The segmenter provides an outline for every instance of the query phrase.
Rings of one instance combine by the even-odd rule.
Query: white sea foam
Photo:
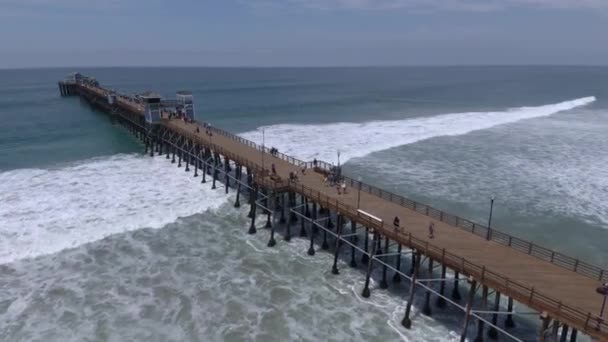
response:
[[[523,107],[510,109],[505,111],[456,113],[400,120],[382,121],[375,121],[360,123],[338,123],[319,125],[282,124],[263,127],[240,135],[246,138],[261,143],[261,129],[265,130],[265,145],[270,146],[276,146],[281,152],[307,160],[316,158],[330,162],[336,161],[336,149],[341,151],[341,163],[352,158],[361,157],[371,153],[436,137],[443,136],[463,135],[473,131],[491,128],[498,125],[516,122],[521,120],[549,116],[559,112],[568,110],[587,105],[595,101],[595,97],[591,96],[558,103],[534,107]]]
[[[159,228],[177,219],[221,205],[227,199],[223,191],[214,191],[200,184],[200,178],[192,178],[192,171],[187,175],[183,168],[171,167],[163,157],[152,158],[134,155],[118,155],[110,157],[94,159],[71,166],[53,170],[33,169],[21,169],[0,173],[0,244],[0,264],[20,259],[53,253],[103,238],[109,235],[142,228]]]

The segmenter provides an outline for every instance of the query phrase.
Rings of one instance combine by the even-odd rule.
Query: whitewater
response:
[[[160,228],[179,218],[217,208],[228,200],[222,191],[213,191],[199,184],[200,180],[169,164],[164,157],[151,158],[139,155],[116,155],[109,157],[97,158],[51,169],[18,169],[0,173],[0,221],[4,222],[0,235],[0,264],[54,253],[101,239],[114,234],[145,228]],[[480,112],[447,114],[430,117],[390,121],[374,121],[362,123],[339,123],[324,125],[305,125],[283,124],[262,127],[241,136],[259,142],[260,130],[265,129],[267,146],[278,146],[282,152],[306,159],[333,160],[336,150],[340,150],[342,161],[367,155],[371,153],[440,136],[459,135],[517,121],[551,115],[592,103],[596,97],[586,97],[554,104],[536,107],[522,107],[499,112]]]
[[[262,130],[265,132],[265,145],[278,147],[284,153],[305,160],[316,159],[337,163],[336,155],[339,150],[341,162],[365,156],[371,153],[409,144],[436,137],[462,135],[475,131],[524,120],[549,116],[561,112],[588,105],[596,101],[595,96],[591,96],[562,102],[534,107],[524,107],[514,108],[503,111],[455,113],[399,120],[381,121],[370,121],[359,123],[350,123],[346,122],[327,124],[280,124],[260,127],[240,135],[245,138],[262,144]]]

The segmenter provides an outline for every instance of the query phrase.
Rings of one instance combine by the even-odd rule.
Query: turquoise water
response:
[[[364,276],[344,265],[340,277],[330,276],[331,255],[319,252],[313,260],[306,255],[306,241],[281,242],[275,250],[264,248],[268,233],[246,236],[246,211],[231,208],[232,197],[211,190],[160,158],[143,157],[142,148],[131,136],[77,98],[60,98],[56,82],[73,70],[41,69],[33,70],[0,70],[0,215],[0,270],[0,335],[7,340],[159,340],[333,340],[457,340],[459,317],[450,312],[429,318],[417,315],[412,332],[399,328],[405,290],[387,294],[378,289],[368,303],[357,296]],[[317,158],[337,163],[337,150],[350,176],[482,223],[487,222],[490,196],[496,196],[492,226],[607,268],[608,260],[608,139],[608,68],[560,67],[437,67],[431,68],[212,69],[198,68],[126,68],[78,70],[96,77],[103,85],[125,92],[155,90],[172,99],[176,90],[193,90],[198,118],[261,143],[263,126],[267,144],[303,159]]]

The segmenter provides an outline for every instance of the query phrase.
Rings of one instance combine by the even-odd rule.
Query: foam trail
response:
[[[283,124],[261,127],[255,130],[241,134],[242,137],[261,143],[261,128],[265,130],[265,145],[278,147],[281,152],[306,160],[318,159],[328,161],[336,161],[336,150],[340,150],[342,163],[352,158],[361,157],[371,153],[436,137],[443,136],[463,135],[478,130],[486,129],[503,124],[511,123],[526,119],[548,116],[564,111],[587,105],[595,101],[595,97],[591,96],[558,103],[534,107],[523,107],[494,112],[474,112],[446,114],[430,117],[424,117],[401,120],[383,121],[374,121],[362,123],[338,123],[319,125],[305,125]]]
[[[163,156],[154,158],[135,155],[117,155],[112,157],[98,158],[67,167],[49,170],[37,169],[20,169],[0,173],[0,246],[0,264],[24,258],[53,253],[104,238],[109,235],[143,228],[160,228],[180,217],[185,217],[208,209],[217,208],[227,200],[222,191],[212,191],[200,184],[200,178],[192,178],[192,172],[186,174],[183,168],[171,167]]]

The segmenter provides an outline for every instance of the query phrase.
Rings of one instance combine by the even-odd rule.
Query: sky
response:
[[[559,65],[608,65],[608,0],[0,0],[0,68],[98,66],[265,66],[494,65],[546,64]]]

